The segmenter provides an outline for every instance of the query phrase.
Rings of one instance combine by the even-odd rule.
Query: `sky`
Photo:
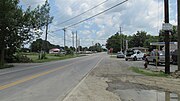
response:
[[[132,35],[139,31],[145,31],[151,35],[158,35],[159,30],[162,28],[162,23],[164,23],[164,0],[129,0],[122,4],[117,7],[106,12],[100,15],[72,27],[66,29],[66,46],[72,46],[72,33],[77,31],[78,39],[80,41],[80,45],[84,47],[88,47],[94,45],[95,43],[106,44],[106,40],[120,30],[121,26],[122,33],[126,35]],[[51,43],[62,46],[64,46],[64,33],[61,29],[90,17],[103,11],[125,0],[49,0],[51,10],[50,12],[51,16],[54,16],[53,22],[49,25],[48,39]],[[177,0],[169,0],[170,23],[173,25],[177,25]],[[46,0],[21,0],[20,3],[24,9],[25,7],[30,6],[33,8],[38,5],[42,5]],[[106,2],[94,9],[68,22],[61,24],[63,22],[96,6],[102,2]],[[45,33],[41,36],[44,40]]]

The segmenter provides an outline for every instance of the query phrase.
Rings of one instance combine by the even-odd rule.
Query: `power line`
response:
[[[102,2],[99,4],[85,11],[84,12],[77,15],[69,19],[59,23],[60,24],[56,24],[58,25],[63,24],[72,20],[90,11],[94,9],[107,2],[109,0],[105,0],[107,1]]]
[[[124,3],[128,1],[129,0],[125,0],[121,2],[103,11],[94,15],[90,17],[85,19],[73,24],[66,27],[65,26],[66,29],[72,27],[81,23],[88,20],[93,18],[108,11]],[[58,31],[63,29],[65,28],[62,28],[60,29],[54,31]]]

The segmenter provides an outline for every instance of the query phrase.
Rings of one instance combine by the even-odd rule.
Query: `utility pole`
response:
[[[64,33],[64,49],[65,51],[66,41],[66,28],[63,29]]]
[[[166,74],[170,74],[170,56],[169,43],[170,39],[169,38],[169,30],[165,30],[165,34],[164,32],[165,38],[165,72]],[[164,0],[164,4],[165,18],[165,23],[169,23],[169,0]]]
[[[178,14],[177,12],[178,25],[177,27],[178,31],[177,30],[178,34],[178,69],[180,72],[180,0],[177,0],[177,8]]]
[[[72,46],[74,49],[74,32],[72,30]]]
[[[128,40],[126,40],[126,51],[128,48]]]
[[[46,32],[45,37],[45,41],[44,48],[44,52],[48,51],[47,50],[47,39],[48,31],[48,27],[49,19],[47,19],[46,26],[46,30],[45,34]]]
[[[77,30],[76,32],[76,54],[77,52]]]
[[[120,41],[121,47],[120,45],[121,48],[121,52],[123,49],[123,39],[124,38],[120,39]],[[119,32],[121,36],[122,33],[122,28],[119,24]]]
[[[92,41],[92,47],[91,52],[95,51],[94,50],[94,41]]]
[[[80,38],[78,41],[78,47],[79,51],[81,51],[80,48]]]
[[[119,25],[120,31],[119,31],[121,35],[122,32],[122,27],[120,26]]]

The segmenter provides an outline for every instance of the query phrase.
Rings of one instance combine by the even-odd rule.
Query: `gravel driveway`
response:
[[[161,77],[156,77],[146,76],[139,74],[137,74],[129,70],[129,67],[133,66],[143,68],[143,61],[125,61],[124,59],[110,58],[110,56],[105,54],[104,58],[92,72],[83,80],[81,82],[77,87],[73,89],[71,93],[66,97],[64,101],[167,101],[179,101],[178,96],[180,100],[180,79],[167,78]],[[149,68],[153,69],[157,68],[150,64]],[[158,69],[162,69],[165,67],[161,66],[158,66]]]

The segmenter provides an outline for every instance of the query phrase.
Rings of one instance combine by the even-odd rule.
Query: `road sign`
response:
[[[169,31],[173,29],[173,26],[169,23],[163,23],[162,25],[162,29],[166,31]]]

